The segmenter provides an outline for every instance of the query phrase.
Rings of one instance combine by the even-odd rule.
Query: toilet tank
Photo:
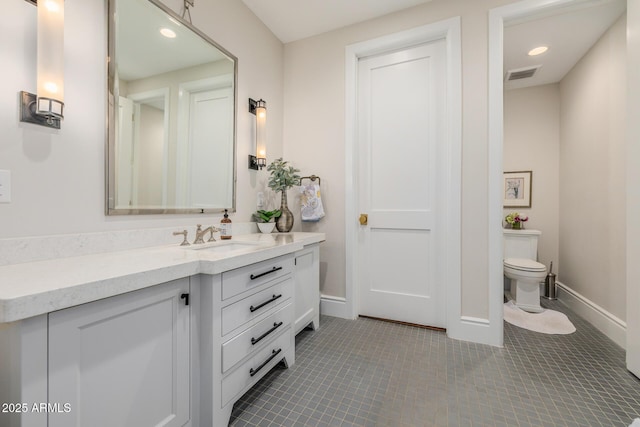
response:
[[[541,233],[539,230],[530,230],[532,229],[521,230],[503,229],[503,258],[523,258],[537,260],[537,252],[538,240]]]

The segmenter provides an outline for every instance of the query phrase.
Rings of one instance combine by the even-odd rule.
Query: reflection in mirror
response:
[[[193,213],[218,212],[235,209],[235,112],[237,60],[202,33],[184,21],[156,0],[109,0],[109,93],[107,214]]]

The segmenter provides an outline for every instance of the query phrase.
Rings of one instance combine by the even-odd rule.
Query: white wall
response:
[[[487,13],[488,9],[512,2],[508,0],[435,0],[429,3],[383,17],[285,45],[285,156],[304,170],[313,172],[322,177],[323,193],[327,215],[316,227],[328,235],[320,259],[328,267],[321,285],[323,294],[340,297],[346,296],[345,265],[353,260],[345,259],[345,221],[357,221],[357,218],[344,218],[345,150],[345,47],[351,44],[457,16],[462,16],[462,62],[463,66],[462,193],[462,312],[464,316],[488,318],[488,297],[487,160]]]
[[[23,0],[3,0],[3,16],[8,17],[0,27],[0,167],[12,171],[12,203],[0,205],[0,238],[140,228],[163,227],[200,222],[219,222],[219,216],[202,220],[202,216],[143,216],[105,217],[105,173],[106,55],[105,0],[65,0],[65,119],[59,132],[19,122],[18,91],[36,92],[36,8]],[[255,208],[256,193],[268,172],[248,172],[246,157],[255,146],[252,124],[256,118],[247,111],[247,98],[264,98],[269,105],[268,153],[270,160],[282,154],[283,45],[252,13],[241,1],[235,0],[198,1],[191,12],[193,24],[238,57],[237,162],[237,213],[231,217],[236,221],[248,221]],[[166,4],[181,14],[182,0],[166,0]]]
[[[626,91],[626,21],[623,15],[603,36],[560,83],[561,109],[560,186],[560,268],[558,280],[594,303],[621,319],[626,318],[626,165],[625,143]]]
[[[558,272],[560,267],[558,251],[559,179],[560,161],[559,157],[560,143],[560,93],[558,83],[540,86],[504,91],[504,148],[503,159],[505,171],[532,171],[532,199],[531,208],[504,208],[504,214],[514,211],[527,214],[529,218],[524,228],[542,231],[538,247],[538,261],[548,266],[550,262],[554,261],[554,272]]]

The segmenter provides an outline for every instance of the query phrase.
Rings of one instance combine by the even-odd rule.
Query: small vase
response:
[[[276,223],[276,227],[279,232],[288,232],[292,229],[294,222],[294,218],[292,213],[289,209],[287,203],[287,191],[286,189],[281,192],[282,194],[280,211],[281,209],[281,215],[277,218]]]
[[[516,230],[520,230],[521,228],[521,222],[516,222],[512,224],[512,229]]]
[[[267,234],[272,232],[276,224],[273,222],[270,222],[266,223],[257,223],[257,225],[261,233]]]

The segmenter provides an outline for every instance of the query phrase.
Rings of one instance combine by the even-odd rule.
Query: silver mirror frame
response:
[[[115,22],[114,17],[116,0],[106,0],[107,53],[107,110],[105,164],[105,212],[107,216],[124,215],[189,214],[198,214],[221,213],[226,209],[186,208],[172,208],[160,209],[138,208],[115,208],[115,136],[116,132],[115,125],[115,96],[114,92],[116,71],[115,56]],[[233,112],[233,185],[232,206],[227,209],[231,212],[236,212],[237,170],[237,115],[238,91],[237,87],[238,71],[238,59],[228,51],[165,5],[158,0],[146,0],[160,9],[170,17],[189,29],[216,48],[230,59],[234,63],[233,80],[233,91],[234,95]]]

